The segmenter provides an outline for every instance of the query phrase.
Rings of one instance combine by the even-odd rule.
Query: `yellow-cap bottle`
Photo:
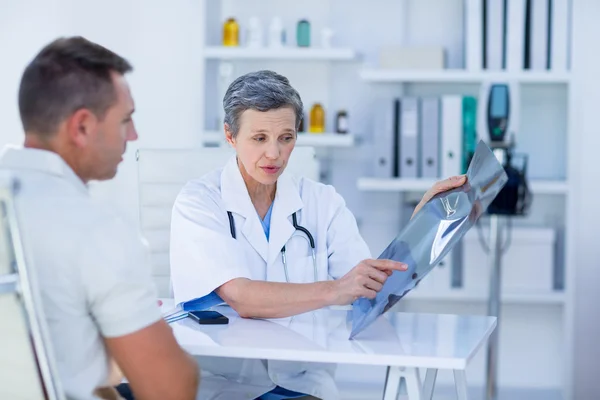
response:
[[[315,103],[311,109],[310,114],[310,120],[309,133],[323,133],[325,130],[325,113],[323,108],[320,103]]]
[[[239,46],[239,26],[234,18],[230,18],[224,23],[223,30],[223,46]]]

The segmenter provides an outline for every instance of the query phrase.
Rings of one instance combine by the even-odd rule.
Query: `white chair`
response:
[[[160,297],[172,297],[170,279],[169,249],[171,212],[176,197],[183,186],[190,180],[200,177],[213,170],[224,166],[229,159],[235,153],[229,148],[218,147],[214,148],[180,149],[165,150],[161,149],[141,149],[137,151],[140,218],[141,231],[150,246],[152,270]],[[319,164],[313,147],[295,147],[285,173],[290,173],[315,180],[319,180]]]
[[[0,322],[0,399],[42,399],[59,400],[65,398],[58,378],[38,290],[35,281],[34,271],[28,268],[14,205],[14,194],[18,189],[18,182],[3,174],[0,178]]]

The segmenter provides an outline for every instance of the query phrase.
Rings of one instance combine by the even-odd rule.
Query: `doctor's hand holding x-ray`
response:
[[[361,297],[374,298],[392,271],[405,271],[406,265],[394,261],[372,259],[368,248],[360,234],[354,217],[333,187],[304,178],[283,174],[295,145],[303,108],[300,96],[285,77],[269,71],[260,71],[239,77],[228,88],[223,101],[225,112],[224,129],[227,141],[237,152],[223,168],[187,183],[178,196],[173,210],[171,238],[171,269],[174,294],[177,303],[196,300],[199,309],[226,301],[241,317],[260,318],[275,318],[291,316],[332,305],[346,305]],[[465,177],[456,177],[438,183],[428,191],[415,212],[434,194],[463,185]]]

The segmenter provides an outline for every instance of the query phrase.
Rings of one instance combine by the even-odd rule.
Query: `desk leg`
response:
[[[386,376],[385,383],[384,387],[383,400],[397,400],[399,392],[400,381],[402,377],[400,367],[392,367],[388,366],[386,372]]]
[[[406,383],[407,391],[409,400],[419,400],[423,399],[423,388],[418,368],[407,368],[404,376]]]
[[[423,389],[423,396],[424,400],[433,400],[433,394],[436,380],[438,371],[437,369],[427,369]]]
[[[406,384],[407,392],[409,400],[423,400],[423,389],[420,378],[418,368],[392,367],[388,367],[387,370],[383,398],[383,400],[397,400],[399,395],[399,389],[401,380],[404,379]]]
[[[455,385],[457,393],[457,400],[468,400],[468,393],[467,395],[468,390],[466,376],[466,370],[454,370],[454,375]]]

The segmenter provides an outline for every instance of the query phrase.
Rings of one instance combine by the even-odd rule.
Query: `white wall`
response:
[[[600,195],[598,168],[598,154],[600,147],[600,132],[598,126],[598,107],[600,103],[600,52],[595,50],[595,44],[600,36],[600,26],[597,19],[600,14],[600,2],[588,0],[575,0],[573,11],[574,30],[573,35],[573,62],[574,82],[572,95],[572,106],[576,113],[573,122],[573,130],[579,137],[578,145],[571,152],[577,157],[577,161],[573,166],[576,178],[576,193],[574,197],[573,214],[577,226],[574,247],[575,265],[572,266],[571,281],[574,286],[574,348],[566,351],[574,351],[574,363],[572,373],[574,388],[574,399],[583,400],[598,398],[599,389],[598,380],[598,372],[600,365],[600,347],[597,342],[600,337],[600,315],[598,311],[600,300],[600,251],[598,231],[600,224],[600,211],[598,207],[598,199]]]
[[[0,66],[0,114],[3,124],[0,134],[0,146],[9,143],[21,143],[23,138],[17,104],[17,94],[20,77],[25,66],[45,44],[60,36],[80,35],[105,46],[128,59],[134,65],[134,72],[128,76],[136,106],[134,118],[140,138],[129,147],[116,179],[110,182],[90,185],[94,194],[115,204],[133,221],[137,220],[137,203],[135,149],[143,147],[176,148],[198,146],[204,118],[204,100],[200,91],[204,83],[204,65],[199,51],[192,51],[204,45],[204,31],[202,24],[204,6],[202,1],[179,1],[167,3],[156,0],[106,0],[99,2],[85,2],[74,0],[55,0],[51,1],[31,0],[18,1],[0,0],[0,52],[2,59]]]

